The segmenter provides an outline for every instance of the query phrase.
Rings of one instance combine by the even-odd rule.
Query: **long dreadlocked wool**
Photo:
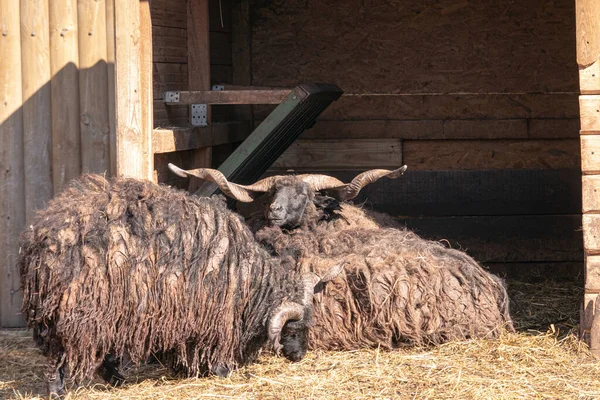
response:
[[[314,297],[314,309],[316,324],[310,332],[310,344],[311,348],[348,350],[369,347],[393,348],[404,345],[419,345],[436,344],[457,339],[498,336],[502,328],[514,330],[508,309],[509,301],[503,281],[484,270],[477,262],[463,252],[447,248],[436,242],[425,240],[405,229],[380,227],[397,225],[391,218],[375,213],[373,218],[358,207],[342,204],[341,209],[328,215],[316,211],[311,203],[299,227],[290,231],[266,226],[263,216],[256,215],[250,219],[250,225],[256,228],[256,240],[276,255],[290,255],[296,258],[313,257],[313,267],[319,270],[323,262],[350,261],[344,275],[331,282],[321,295]]]
[[[238,216],[225,209],[221,202],[196,197],[145,181],[117,177],[110,181],[96,175],[87,175],[71,184],[63,193],[54,199],[22,236],[19,265],[24,293],[23,311],[41,349],[50,359],[62,357],[69,365],[71,377],[76,380],[90,378],[108,353],[121,357],[126,354],[135,362],[147,359],[154,352],[174,352],[177,360],[192,375],[204,372],[212,366],[234,367],[252,361],[267,339],[266,320],[271,312],[285,297],[293,276],[293,260],[276,260],[256,244],[252,234]]]

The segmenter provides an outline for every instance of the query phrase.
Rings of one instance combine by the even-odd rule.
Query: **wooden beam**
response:
[[[25,189],[26,223],[30,223],[38,210],[44,208],[53,195],[51,155],[52,141],[50,67],[49,16],[48,0],[21,0],[21,40],[23,97],[25,101],[23,105],[23,125]]]
[[[152,132],[154,127],[153,106],[153,82],[152,41],[152,22],[150,8],[150,0],[142,0],[140,3],[140,73],[141,83],[140,90],[142,118],[141,120],[143,141],[142,145],[144,154],[142,167],[144,176],[149,180],[153,175],[153,164],[154,160],[152,148],[153,144],[152,139]]]
[[[583,95],[579,97],[580,115],[580,129],[582,134],[597,134],[600,130],[600,95]]]
[[[141,52],[143,47],[141,43],[140,8],[140,0],[128,0],[115,3],[115,17],[114,21],[115,33],[115,94],[116,116],[115,148],[116,154],[116,174],[147,179],[151,179],[148,168],[149,159],[152,155],[145,144],[150,142],[150,133],[142,108],[148,104],[142,101],[142,93],[146,94],[147,90],[142,89],[142,74],[147,73],[141,69]]]
[[[177,92],[179,95],[179,100],[175,104],[237,104],[241,105],[246,104],[280,104],[290,93],[292,89],[276,89],[272,90],[233,90],[213,91],[209,90],[199,91],[183,91]]]
[[[82,167],[84,172],[104,173],[109,171],[109,139],[110,135],[109,118],[108,80],[107,61],[106,0],[78,0],[79,50],[79,81],[81,142],[82,152]]]
[[[25,224],[25,204],[23,150],[22,73],[21,43],[19,9],[19,0],[1,0],[0,5],[0,118],[0,283],[0,292],[2,296],[0,303],[0,327],[21,327],[24,322],[19,312],[21,305],[19,277],[17,266],[18,242],[19,235]]]
[[[187,0],[187,44],[188,48],[187,52],[188,66],[188,88],[192,91],[206,91],[210,90],[210,52],[209,29],[209,0]],[[196,167],[211,167],[212,148],[208,147],[195,150],[193,164]],[[189,191],[196,191],[198,183],[197,180],[190,180]],[[210,124],[211,120],[211,109],[208,105],[207,114],[207,123]]]
[[[49,17],[50,29],[50,54],[51,86],[52,138],[52,163],[53,185],[54,194],[59,193],[67,182],[77,177],[81,172],[81,148],[79,93],[79,56],[78,45],[77,0],[64,0],[62,1],[50,1]]]
[[[584,214],[582,217],[583,234],[584,244],[584,249],[587,255],[595,255],[600,254],[600,214]]]
[[[581,165],[582,173],[587,175],[600,174],[600,135],[581,135],[580,139]]]
[[[577,43],[577,61],[580,67],[586,67],[597,61],[600,57],[600,2],[596,0],[576,0],[576,21]]]
[[[115,0],[106,0],[106,19],[107,41],[107,72],[109,124],[109,171],[112,176],[117,172],[116,146],[116,120],[115,77],[115,4]]]
[[[234,143],[244,140],[251,132],[250,126],[248,122],[230,122],[232,123],[214,124],[204,127],[175,128],[171,129],[154,129],[152,138],[153,142],[153,151],[155,154],[196,149],[204,147],[210,147],[230,143]]]
[[[579,74],[580,90],[582,94],[600,94],[600,59],[595,62],[589,66],[579,68]]]
[[[583,213],[600,213],[600,175],[588,175],[582,177],[582,209]]]

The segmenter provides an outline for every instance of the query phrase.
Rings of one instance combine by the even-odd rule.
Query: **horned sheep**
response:
[[[320,263],[347,261],[353,266],[326,288],[323,294],[315,297],[314,308],[316,325],[310,332],[311,348],[348,350],[366,347],[393,348],[406,345],[438,344],[449,340],[480,337],[496,337],[504,328],[511,331],[513,327],[509,312],[509,300],[503,281],[487,271],[466,253],[445,247],[441,243],[423,239],[386,215],[367,211],[346,202],[356,196],[362,187],[383,177],[396,178],[407,169],[365,171],[348,184],[326,175],[271,176],[251,185],[239,185],[229,182],[218,171],[205,169],[185,171],[172,167],[175,172],[183,176],[194,176],[216,182],[226,195],[247,203],[266,192],[269,196],[263,211],[252,215],[247,221],[254,232],[258,242],[278,256],[291,256],[297,259],[310,258],[314,261],[308,268],[321,269]]]
[[[125,355],[135,362],[147,359],[151,353],[171,353],[189,375],[211,373],[224,376],[233,368],[251,362],[266,344],[295,362],[305,355],[307,347],[307,331],[312,319],[312,299],[315,287],[339,274],[342,267],[336,266],[319,276],[312,272],[304,273],[295,265],[300,261],[289,256],[273,257],[257,244],[251,232],[237,214],[232,213],[219,201],[191,196],[187,193],[141,180],[122,178],[107,179],[98,175],[86,175],[74,181],[43,210],[21,237],[19,263],[24,298],[22,310],[40,348],[49,359],[46,376],[49,392],[57,396],[64,392],[65,366],[69,367],[71,377],[76,381],[90,378],[97,368],[107,381],[123,380],[118,370],[118,359]]]

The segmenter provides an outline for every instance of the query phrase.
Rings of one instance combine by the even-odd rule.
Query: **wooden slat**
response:
[[[153,73],[152,50],[152,24],[150,6],[150,0],[144,0],[139,2],[140,38],[140,46],[139,50],[140,58],[140,89],[141,111],[141,122],[142,145],[143,157],[142,162],[143,178],[151,179],[153,175],[153,150],[152,133],[154,125],[153,108]]]
[[[584,214],[582,217],[583,233],[584,243],[584,247],[587,255],[600,254],[600,214]]]
[[[23,136],[24,146],[26,223],[30,222],[35,215],[36,211],[43,208],[53,195],[51,154],[52,142],[50,66],[49,17],[48,0],[21,1],[21,19],[22,73],[23,95],[25,101],[23,105]]]
[[[150,3],[151,7],[152,25],[158,27],[168,27],[185,28],[187,19],[186,16],[186,0],[152,0]]]
[[[150,96],[150,90],[142,88],[141,75],[152,71],[142,71],[141,64],[142,38],[140,28],[140,4],[138,0],[128,0],[116,4],[115,13],[115,57],[116,61],[115,76],[116,132],[116,174],[140,178],[151,179],[148,163],[151,155],[149,151],[150,135],[149,126],[144,119],[145,115],[141,108],[148,104],[142,101],[142,93]]]
[[[214,65],[232,65],[232,57],[231,36],[231,32],[210,32],[210,63]]]
[[[581,135],[580,139],[581,143],[581,166],[583,174],[600,174],[600,135]]]
[[[19,0],[2,0],[0,4],[0,53],[0,190],[0,293],[2,297],[0,304],[0,327],[16,327],[23,326],[23,317],[18,314],[21,306],[21,297],[18,271],[17,267],[18,237],[25,224],[25,204],[23,150],[23,133],[21,48],[19,10]]]
[[[67,182],[79,175],[81,171],[81,151],[80,146],[81,138],[79,114],[79,82],[78,71],[79,61],[77,19],[77,0],[66,0],[62,1],[51,1],[49,12],[50,34],[51,101],[52,123],[52,161],[53,189],[55,194],[59,193]]]
[[[582,211],[585,213],[596,212],[600,213],[600,175],[588,175],[582,177]]]
[[[199,91],[183,91],[179,92],[179,100],[177,104],[280,104],[290,93],[292,89],[276,89],[272,90],[231,90],[215,91],[209,90]]]
[[[382,120],[431,119],[503,119],[526,118],[579,118],[578,93],[549,94],[545,93],[535,94],[484,94],[446,95],[414,95],[404,96],[400,94],[372,95],[368,94],[360,95],[351,95],[347,93],[338,100],[334,102],[322,116],[320,120],[367,120],[378,119]],[[267,106],[255,107],[257,119],[264,119],[271,109]]]
[[[493,216],[457,217],[403,218],[399,220],[408,227],[425,238],[436,240],[448,240],[453,248],[463,248],[480,262],[552,262],[583,261],[583,248],[580,215],[524,215],[522,216]]]
[[[161,100],[156,100],[153,102],[154,116],[154,127],[163,127],[184,126],[189,124],[188,111],[188,106],[183,105],[179,106],[168,106]]]
[[[187,41],[188,63],[188,88],[192,91],[205,91],[210,90],[210,49],[209,26],[209,0],[199,0],[193,1],[189,0],[187,6]],[[211,147],[199,149],[193,151],[193,165],[200,167],[211,167]],[[188,189],[192,192],[196,190],[198,184],[197,180],[191,180]],[[207,123],[211,124],[211,107],[207,106]]]
[[[579,74],[580,90],[582,94],[600,94],[600,60],[598,60],[589,66],[585,67],[579,69]]]
[[[585,257],[585,287],[586,291],[591,291],[600,292],[600,256],[594,255],[589,255]]]
[[[114,175],[117,170],[116,115],[116,103],[115,72],[116,63],[115,56],[115,0],[106,0],[106,13],[107,17],[106,21],[107,39],[107,76],[108,98],[109,126],[109,172]]]
[[[168,28],[157,26],[153,26],[152,30],[153,42],[153,62],[178,63],[187,63],[187,33],[186,29],[178,28]]]
[[[402,150],[401,141],[396,139],[358,139],[354,140],[296,140],[273,165],[273,169],[330,169],[359,168],[398,167],[402,165]]]
[[[574,139],[579,137],[580,122],[579,118],[559,119],[556,118],[552,119],[529,119],[529,138],[534,139],[557,139],[572,138]]]
[[[578,168],[580,164],[579,141],[575,139],[565,139],[563,140],[485,140],[477,141],[455,140],[407,140],[403,142],[403,155],[404,163],[414,170],[486,169],[519,168]]]
[[[581,133],[586,134],[592,134],[600,132],[600,95],[582,95],[579,100],[580,108],[581,129]]]
[[[104,173],[109,170],[109,146],[110,128],[109,123],[107,53],[106,8],[105,0],[78,0],[79,48],[79,61],[80,67],[79,78],[80,116],[82,159],[82,166],[84,172]]]
[[[232,123],[220,124],[214,123],[205,127],[176,128],[170,129],[155,129],[153,132],[153,151],[155,154],[196,149],[203,147],[209,147],[242,141],[250,134],[250,125],[246,122],[230,122]]]
[[[363,188],[354,201],[357,205],[365,202],[369,205],[392,215],[423,216],[529,215],[574,214],[581,213],[581,175],[579,169],[516,169],[433,171],[414,171],[410,167],[402,177],[393,180],[384,178]],[[344,182],[349,182],[365,169],[342,171],[326,171],[327,174],[336,177]],[[324,173],[321,169],[302,171],[313,173]]]
[[[188,86],[188,71],[187,64],[167,63],[153,63],[153,99],[162,99],[162,92],[167,91],[180,91],[187,90]]]
[[[580,67],[586,67],[597,61],[600,56],[600,3],[596,0],[576,0],[577,51],[577,62]]]

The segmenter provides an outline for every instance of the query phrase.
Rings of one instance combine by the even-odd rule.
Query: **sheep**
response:
[[[188,375],[216,374],[222,376],[237,367],[253,361],[262,347],[269,347],[293,361],[303,359],[307,348],[307,331],[312,319],[312,299],[315,289],[341,272],[343,265],[334,266],[320,276],[310,272],[303,273],[295,264],[300,261],[288,256],[273,257],[257,244],[252,234],[241,218],[214,199],[191,196],[185,192],[141,180],[120,177],[108,179],[98,175],[84,175],[73,182],[44,209],[20,238],[19,270],[24,297],[22,311],[40,349],[47,358],[46,380],[49,394],[63,395],[65,370],[67,364],[75,382],[91,378],[96,368],[105,380],[120,383],[124,378],[118,371],[118,360],[125,356],[136,362],[145,360],[153,353],[173,353],[178,367],[184,368]]]
[[[268,193],[270,201],[263,212],[252,215],[248,222],[258,241],[274,255],[291,256],[297,259],[312,258],[313,264],[305,269],[315,268],[318,273],[323,262],[349,261],[353,266],[314,299],[315,326],[310,333],[310,348],[350,350],[367,347],[394,348],[407,345],[433,345],[456,339],[498,336],[503,329],[514,331],[509,311],[508,295],[503,281],[485,270],[472,258],[465,253],[422,238],[401,226],[390,217],[383,214],[368,212],[343,202],[356,196],[361,187],[384,176],[395,178],[401,175],[407,167],[403,167],[394,171],[384,170],[367,171],[359,175],[348,185],[331,177],[320,175],[274,176],[246,186],[229,183],[217,171],[204,169],[187,171],[171,168],[181,175],[194,176],[216,182],[224,193],[241,201],[250,201],[262,193]],[[318,193],[329,189],[329,196]]]

